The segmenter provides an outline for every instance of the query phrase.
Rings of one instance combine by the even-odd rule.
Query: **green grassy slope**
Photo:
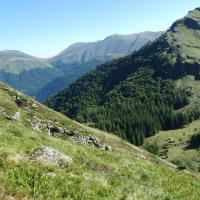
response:
[[[0,199],[10,199],[15,197],[17,199],[78,199],[84,200],[103,199],[140,199],[138,200],[147,199],[189,199],[197,200],[200,194],[199,190],[200,184],[198,176],[188,175],[184,172],[177,170],[168,163],[158,159],[145,151],[131,145],[117,137],[107,133],[87,127],[69,119],[58,113],[49,109],[27,97],[18,94],[6,86],[2,84],[0,86],[0,182]],[[67,137],[54,137],[50,136],[45,132],[36,132],[31,129],[31,121],[34,117],[49,121],[53,124],[64,127],[72,131],[79,129],[78,135],[94,135],[98,137],[103,141],[112,146],[112,151],[107,151],[84,145],[77,144]],[[52,147],[61,152],[73,158],[73,163],[62,168],[57,167],[40,163],[34,163],[30,162],[29,158],[33,150],[41,146],[45,146]],[[4,116],[12,116],[17,112],[21,113],[21,117],[20,121],[14,121]],[[15,103],[16,95],[26,102],[26,106],[20,107]]]
[[[143,144],[144,148],[166,160],[175,164],[181,169],[187,169],[196,172],[200,173],[200,149],[198,148],[190,148],[189,145],[192,136],[200,131],[200,121],[198,120],[196,121],[195,121],[189,125],[181,129],[175,130],[165,131],[161,131],[156,135],[146,139],[145,143]]]
[[[199,62],[200,60],[199,50],[200,46],[200,37],[199,33],[200,25],[200,13],[199,15],[200,9],[198,8],[190,12],[189,12],[187,16],[180,20],[176,22],[175,22],[171,28],[171,32],[167,34],[169,45],[176,49],[177,51],[182,57],[185,61],[190,63]]]

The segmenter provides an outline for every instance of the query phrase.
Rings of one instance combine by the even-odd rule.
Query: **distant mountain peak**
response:
[[[102,40],[94,42],[79,42],[71,45],[59,54],[56,56],[50,59],[50,62],[57,62],[69,65],[76,63],[83,63],[97,59],[102,59],[102,57],[112,55],[116,55],[112,58],[120,57],[124,56],[136,50],[137,50],[149,41],[152,41],[161,35],[164,32],[153,32],[147,31],[145,32],[144,32],[133,34],[126,35],[116,34],[111,35]],[[133,46],[133,42],[139,38],[142,38],[139,40]]]
[[[0,51],[0,80],[30,95],[36,96],[36,98],[42,100],[48,96],[58,92],[58,91],[62,89],[85,73],[95,68],[96,66],[112,59],[124,56],[138,49],[149,41],[151,41],[158,37],[160,33],[152,33],[150,34],[145,34],[143,38],[137,40],[132,36],[135,34],[127,35],[121,35],[111,36],[111,39],[93,42],[78,42],[73,44],[56,56],[49,59],[45,59],[37,58],[16,50],[12,50]]]
[[[6,58],[7,55],[7,58],[11,57],[26,58],[34,58],[34,57],[18,50],[3,50],[5,51],[0,51],[0,60],[2,56],[3,57]]]

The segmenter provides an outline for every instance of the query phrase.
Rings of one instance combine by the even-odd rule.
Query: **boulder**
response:
[[[34,150],[32,154],[31,159],[34,162],[41,162],[43,163],[56,165],[64,168],[65,164],[71,164],[72,162],[72,158],[59,152],[56,150],[50,147],[42,146],[44,147],[40,147]]]

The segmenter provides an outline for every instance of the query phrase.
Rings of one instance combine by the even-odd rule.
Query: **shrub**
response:
[[[195,148],[195,149],[200,147],[200,132],[197,133],[193,135],[192,136],[189,142],[189,148]]]

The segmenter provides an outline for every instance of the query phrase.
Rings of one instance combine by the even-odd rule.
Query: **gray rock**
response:
[[[28,106],[28,104],[27,100],[23,99],[17,95],[16,94],[16,98],[15,101],[18,107],[24,108]]]
[[[31,121],[32,129],[38,132],[44,131],[48,133],[51,136],[55,137],[59,137],[66,136],[72,139],[75,143],[82,144],[97,148],[106,150],[107,151],[112,151],[112,147],[109,145],[102,143],[100,139],[98,137],[91,135],[75,135],[81,132],[79,131],[83,132],[82,129],[78,128],[74,129],[73,131],[69,130],[68,131],[65,127],[61,127],[51,123],[54,123],[44,120],[38,119],[37,117],[33,117],[33,118]]]
[[[18,122],[21,121],[21,116],[20,112],[16,112],[15,115],[12,116],[12,119]]]
[[[2,113],[4,117],[8,120],[12,120],[12,117],[5,112]]]
[[[63,154],[52,148],[43,146],[44,147],[40,147],[34,150],[32,154],[31,159],[34,162],[42,162],[44,163],[56,165],[62,167],[66,165],[64,164],[71,164],[72,162],[72,158],[68,156]]]
[[[31,125],[33,130],[39,132],[41,132],[43,128],[43,126],[39,119],[36,117],[34,117],[31,121]]]
[[[106,145],[105,148],[106,151],[112,151],[112,147],[110,145]]]
[[[81,135],[79,136],[75,135],[70,138],[76,143],[86,145],[97,148],[106,150],[107,151],[112,151],[112,147],[111,146],[101,142],[101,141],[98,137],[94,136],[90,136],[92,135],[88,136]]]
[[[43,131],[48,133],[51,136],[57,137],[68,136],[74,136],[75,134],[74,132],[63,127],[58,126],[54,124],[53,123],[53,122],[48,120],[44,120],[40,119],[35,116],[34,116],[31,121],[32,129],[38,132],[39,132]]]

